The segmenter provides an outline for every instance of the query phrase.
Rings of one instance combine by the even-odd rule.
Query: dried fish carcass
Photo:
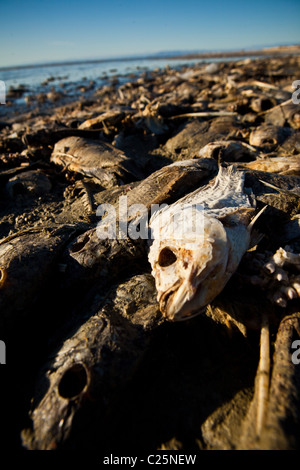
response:
[[[109,188],[120,183],[128,182],[141,178],[141,173],[131,160],[126,157],[122,152],[106,142],[94,141],[78,137],[70,137],[61,140],[55,144],[51,157],[51,161],[56,164],[60,165],[67,169],[93,178],[101,185],[105,188]]]
[[[300,129],[300,121],[299,104],[294,104],[291,99],[287,101],[276,106],[268,110],[265,115],[265,123],[270,124],[277,126],[289,126],[294,129]]]
[[[1,313],[0,320],[0,326],[2,334],[6,333],[10,335],[16,323],[20,325],[26,318],[28,324],[32,323],[28,317],[34,302],[39,296],[57,267],[58,258],[74,229],[73,225],[65,227],[54,227],[42,230],[40,229],[25,230],[12,236],[8,236],[0,242],[0,309]]]
[[[36,196],[39,196],[49,192],[52,186],[51,182],[47,176],[41,172],[31,170],[33,171],[26,171],[22,173],[16,175],[9,179],[6,185],[6,190],[10,196],[12,198],[18,194],[24,194]]]
[[[147,274],[134,276],[116,287],[112,287],[106,298],[96,296],[90,311],[90,317],[66,340],[41,371],[35,394],[31,413],[32,429],[23,430],[23,445],[27,448],[36,450],[75,449],[78,444],[82,448],[89,446],[101,445],[101,434],[106,430],[102,428],[105,419],[116,402],[120,393],[133,376],[144,354],[148,348],[153,334],[162,320],[156,300],[156,292],[152,276]],[[43,396],[44,381],[49,383],[46,391]]]
[[[214,158],[217,160],[229,162],[242,161],[251,161],[256,159],[257,155],[257,150],[252,146],[243,142],[237,141],[225,140],[217,141],[211,142],[204,146],[199,152],[199,156],[203,158]]]
[[[284,175],[289,175],[300,176],[300,155],[294,155],[296,156],[276,157],[264,157],[258,158],[254,161],[241,164],[241,167],[260,171],[265,172],[269,172]]]
[[[120,238],[116,233],[116,237],[99,237],[99,231],[106,231],[107,226],[112,222],[110,218],[104,216],[99,222],[97,228],[93,228],[77,237],[67,249],[64,260],[67,266],[65,274],[67,282],[76,277],[82,286],[85,279],[99,277],[108,280],[112,278],[116,273],[120,273],[124,268],[128,269],[128,264],[140,263],[140,259],[147,258],[147,240],[142,238],[134,239],[124,232]],[[124,185],[124,191],[123,196],[127,196],[127,205],[128,209],[138,202],[144,207],[146,211],[150,211],[152,205],[171,202],[209,180],[217,172],[217,163],[212,159],[198,159],[188,161],[178,162],[161,168],[142,181],[132,187]],[[124,224],[137,227],[140,219],[139,215],[132,215],[124,213]],[[118,200],[114,205],[116,209],[116,215],[120,217]]]
[[[263,112],[275,106],[276,106],[277,102],[275,98],[271,96],[264,94],[254,96],[251,100],[250,107],[254,112],[259,113]]]
[[[249,141],[250,145],[257,147],[261,147],[274,148],[279,145],[283,143],[286,138],[291,134],[291,129],[279,126],[275,126],[268,124],[269,125],[264,124],[264,125],[258,127],[254,129],[251,133],[249,137]]]
[[[250,239],[249,223],[254,211],[250,200],[244,189],[244,173],[236,171],[232,166],[227,168],[221,167],[213,185],[199,189],[184,197],[168,208],[162,209],[153,215],[150,220],[150,226],[153,241],[150,247],[149,258],[156,283],[161,311],[171,321],[181,320],[196,315],[220,293],[236,269],[242,257],[248,248]]]
[[[199,155],[199,149],[214,141],[228,139],[230,135],[238,132],[241,126],[235,117],[235,113],[228,113],[223,116],[222,113],[217,112],[217,117],[209,121],[202,121],[197,118],[197,114],[203,114],[201,113],[195,113],[196,119],[184,123],[179,126],[173,136],[167,140],[165,147],[166,151],[170,154],[170,158],[178,160],[189,159]],[[208,117],[213,117],[214,112],[202,113]],[[188,113],[185,117],[189,117]],[[181,116],[174,116],[177,118]]]

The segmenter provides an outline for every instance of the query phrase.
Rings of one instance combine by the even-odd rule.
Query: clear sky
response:
[[[253,46],[300,43],[300,0],[206,0],[85,0],[0,0],[0,66],[14,65],[54,61],[122,56],[136,54],[153,53],[161,51],[211,50],[239,49]]]

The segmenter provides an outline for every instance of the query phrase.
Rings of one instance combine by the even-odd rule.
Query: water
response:
[[[101,80],[105,77],[110,77],[116,75],[126,76],[127,75],[139,73],[146,70],[152,70],[155,68],[162,68],[168,65],[173,66],[181,65],[188,62],[185,60],[160,60],[141,59],[137,60],[103,61],[95,63],[87,62],[68,64],[50,65],[46,65],[23,68],[14,68],[0,69],[0,79],[6,83],[6,87],[17,87],[21,85],[32,88],[38,88],[44,81],[55,78],[52,83],[54,86],[59,80],[59,83],[74,82],[79,82],[84,79],[96,81]]]
[[[185,65],[194,65],[198,63],[222,61],[226,59],[201,59],[197,60],[177,59],[146,59],[139,59],[109,60],[96,62],[80,62],[68,64],[63,64],[20,67],[0,68],[0,80],[5,82],[7,89],[10,87],[17,87],[21,85],[32,88],[37,88],[44,82],[50,79],[54,79],[52,83],[59,81],[59,83],[72,82],[79,82],[85,79],[94,81],[103,79],[103,77],[110,77],[115,75],[122,76],[127,76],[131,74],[139,74],[146,70],[152,70],[158,68],[165,68],[166,66],[175,67],[179,67]],[[234,58],[230,58],[226,60],[234,60]]]
[[[30,107],[30,98],[40,94],[46,94],[54,90],[63,94],[65,101],[75,99],[80,95],[86,98],[98,88],[108,83],[113,79],[118,81],[119,84],[138,78],[143,73],[158,69],[162,70],[168,66],[172,68],[179,69],[184,66],[194,66],[198,64],[222,61],[235,60],[241,60],[248,57],[232,57],[216,59],[188,59],[184,58],[180,59],[162,58],[153,59],[149,58],[114,60],[110,60],[70,63],[52,64],[36,66],[0,68],[0,80],[5,82],[7,106],[0,106],[0,115],[4,115],[13,112],[16,106],[20,113],[25,106],[28,111]],[[13,94],[12,90],[21,90],[20,93]],[[81,91],[84,85],[88,89],[84,92]]]

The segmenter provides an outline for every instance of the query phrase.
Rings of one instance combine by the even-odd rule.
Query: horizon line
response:
[[[65,65],[72,65],[93,63],[127,61],[140,59],[151,60],[162,60],[166,59],[173,60],[179,59],[206,58],[225,58],[243,55],[266,55],[271,52],[279,54],[285,51],[283,50],[295,48],[300,50],[300,43],[290,43],[288,44],[282,44],[267,46],[251,46],[238,49],[222,49],[214,50],[204,49],[200,50],[168,51],[164,51],[140,54],[132,54],[121,56],[102,58],[70,59],[55,61],[44,62],[24,64],[5,66],[0,66],[0,71],[27,68],[36,68],[45,66],[50,67]]]

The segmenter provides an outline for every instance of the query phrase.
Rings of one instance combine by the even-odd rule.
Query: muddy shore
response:
[[[115,268],[113,281],[97,285],[97,276],[81,287],[75,271],[70,276],[64,256],[67,245],[97,225],[96,208],[103,202],[112,202],[156,171],[178,161],[196,158],[208,158],[246,168],[292,177],[296,183],[300,177],[300,107],[292,83],[300,78],[300,55],[295,54],[204,64],[144,72],[137,78],[123,83],[116,77],[100,88],[88,83],[79,90],[80,96],[73,100],[62,90],[36,96],[21,107],[15,104],[17,92],[8,97],[9,102],[5,110],[1,104],[0,141],[0,294],[4,297],[2,308],[9,320],[1,325],[0,338],[6,343],[7,357],[3,378],[6,384],[2,401],[9,412],[5,421],[7,446],[17,449],[34,447],[26,431],[21,440],[21,431],[33,427],[29,414],[41,367],[70,335],[73,319],[78,319],[81,304],[82,322],[91,316],[94,295],[103,301],[104,291],[123,282],[129,275],[150,274],[150,267],[146,257]],[[152,337],[128,383],[122,384],[101,423],[82,420],[61,447],[74,450],[79,444],[82,449],[113,448],[129,448],[147,452],[157,449],[209,450],[238,448],[242,424],[252,399],[259,352],[259,330],[238,320],[228,327],[227,321],[217,323],[210,317],[204,315],[180,324],[163,324]],[[13,291],[6,279],[5,253],[1,249],[17,239],[22,240],[19,256],[25,263],[15,264]],[[37,239],[45,233],[52,243],[40,249],[39,256],[30,257],[32,237]],[[105,160],[87,160],[81,146],[96,146]],[[299,420],[290,445],[299,449]],[[279,245],[271,243],[274,227],[270,226],[266,238],[275,252]],[[238,276],[226,288],[230,299]],[[296,203],[288,216],[300,214]],[[271,333],[274,346],[278,321]]]

